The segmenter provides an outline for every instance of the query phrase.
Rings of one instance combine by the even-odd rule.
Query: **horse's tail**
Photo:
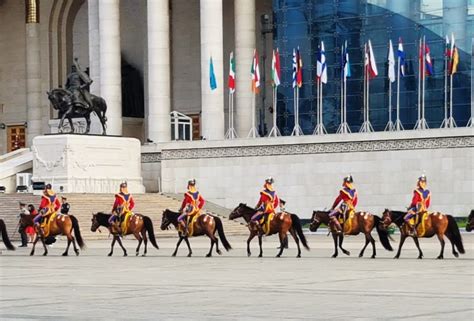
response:
[[[8,236],[7,230],[4,221],[0,219],[0,232],[2,235],[2,239],[5,245],[8,250],[15,250],[15,248],[11,242]]]
[[[453,216],[449,215],[447,215],[448,221],[448,225],[447,229],[449,234],[451,234],[453,243],[454,243],[460,253],[464,255],[465,251],[463,244],[462,239],[459,229],[459,228]]]
[[[228,241],[227,240],[224,231],[222,221],[219,217],[215,216],[214,215],[214,219],[216,224],[216,228],[218,232],[219,237],[225,249],[228,251],[232,248]]]
[[[75,238],[80,248],[83,249],[85,248],[85,244],[81,234],[78,221],[76,217],[72,215],[69,215],[70,219],[71,219],[74,232]]]
[[[154,232],[153,224],[149,216],[143,216],[144,224],[149,237],[150,241],[155,248],[158,249],[159,249],[159,247],[156,241],[155,235]]]
[[[380,226],[381,218],[375,215],[374,216],[374,224],[375,226],[381,242],[384,248],[389,251],[393,251],[393,249],[390,243],[390,236],[387,229],[385,229]]]
[[[300,220],[298,216],[295,214],[291,214],[292,223],[292,227],[297,233],[305,249],[310,250],[309,245],[308,247],[307,241],[302,229],[302,225]]]

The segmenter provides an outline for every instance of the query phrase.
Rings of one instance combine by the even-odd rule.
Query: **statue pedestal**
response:
[[[55,192],[68,193],[116,193],[121,182],[127,181],[130,193],[144,193],[145,189],[142,183],[141,170],[141,148],[139,140],[133,138],[87,135],[59,134],[57,135],[48,135],[35,137],[33,141],[33,181],[51,183]]]
[[[102,127],[99,118],[95,114],[91,114],[91,121],[90,134],[94,134],[101,135],[102,133]],[[72,118],[75,129],[75,134],[81,134],[85,132],[87,125],[85,118]],[[50,119],[48,122],[51,134],[58,134],[59,132],[58,127],[61,119]],[[69,123],[67,119],[65,119],[64,124],[64,130],[63,128],[64,133],[68,133],[70,131],[70,127]]]

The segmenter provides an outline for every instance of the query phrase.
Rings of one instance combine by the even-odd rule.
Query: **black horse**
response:
[[[13,244],[11,242],[8,235],[5,223],[4,222],[1,218],[0,220],[0,234],[2,235],[2,239],[5,245],[8,250],[15,250],[15,248]]]
[[[64,121],[67,117],[71,128],[70,132],[74,134],[74,127],[72,118],[81,117],[86,118],[87,126],[85,134],[89,133],[91,121],[90,117],[91,113],[95,112],[101,123],[103,131],[102,134],[106,136],[106,123],[107,119],[106,116],[107,106],[104,99],[95,95],[91,95],[91,99],[93,104],[90,108],[83,102],[73,99],[73,95],[66,90],[61,88],[60,88],[47,92],[48,98],[52,104],[53,108],[58,111],[61,118],[58,128],[61,133],[63,130]]]
[[[474,230],[474,210],[471,210],[471,212],[469,216],[468,217],[466,227],[466,231],[469,232],[473,230]]]

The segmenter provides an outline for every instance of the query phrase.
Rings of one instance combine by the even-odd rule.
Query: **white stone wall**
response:
[[[428,185],[432,193],[432,209],[449,213],[458,216],[465,216],[474,206],[474,130],[466,129],[451,130],[432,130],[424,132],[380,133],[368,134],[313,136],[267,139],[212,142],[174,143],[161,145],[161,170],[163,192],[180,193],[185,191],[187,179],[193,177],[197,179],[198,186],[205,198],[231,209],[243,201],[253,206],[257,201],[264,179],[269,176],[275,177],[275,187],[281,197],[287,201],[287,210],[309,219],[313,209],[329,208],[336,197],[344,176],[350,173],[354,176],[355,185],[359,192],[359,209],[380,213],[385,208],[402,210],[408,206],[418,177],[424,172],[428,177]],[[462,143],[463,147],[454,147]],[[411,145],[409,151],[404,148]]]

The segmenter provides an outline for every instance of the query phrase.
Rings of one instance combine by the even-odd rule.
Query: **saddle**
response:
[[[419,213],[409,220],[409,224],[413,226],[415,226],[418,237],[422,237],[425,235],[426,231],[426,220],[429,218],[427,217],[433,213],[429,213],[426,211],[423,212]]]
[[[127,212],[121,216],[121,221],[120,226],[122,233],[122,235],[126,235],[126,233],[128,229],[131,218],[134,214],[130,211]]]
[[[268,235],[270,231],[270,224],[272,220],[273,220],[275,215],[274,213],[271,213],[267,215],[263,215],[263,216],[259,221],[260,226],[262,226],[262,229],[265,235]]]
[[[194,233],[194,225],[199,217],[202,215],[208,215],[206,214],[194,214],[196,215],[188,216],[187,217],[187,231],[188,231],[187,235],[188,237],[192,237]],[[185,232],[183,227],[181,225],[178,226],[178,231],[182,233],[184,233]]]
[[[43,235],[46,239],[49,236],[50,232],[51,222],[57,217],[58,213],[54,213],[43,217],[41,222],[40,227],[43,233]]]

